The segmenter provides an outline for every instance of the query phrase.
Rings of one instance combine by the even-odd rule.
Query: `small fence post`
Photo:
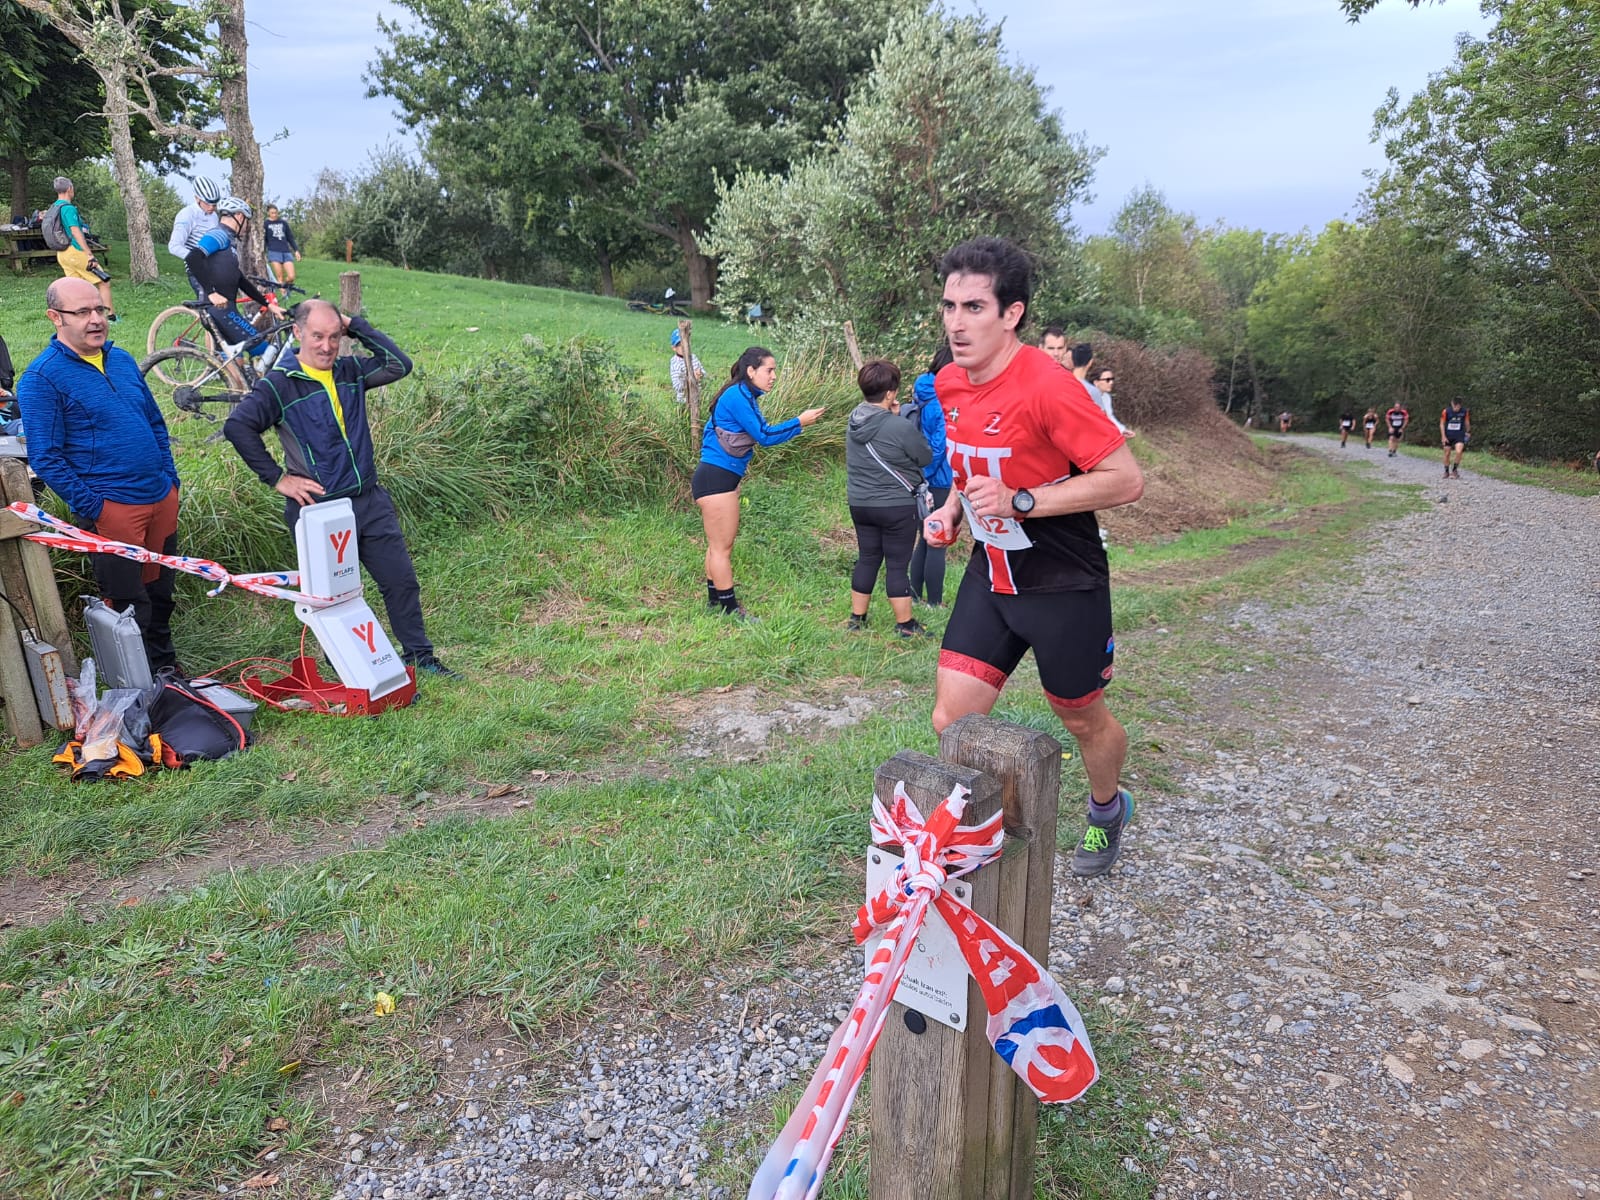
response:
[[[4,510],[4,506],[16,501],[34,502],[26,467],[20,459],[0,458],[0,589],[17,607],[22,617],[43,640],[55,646],[61,656],[63,669],[76,675],[77,664],[52,566],[46,549],[22,536],[39,528]],[[4,695],[5,725],[21,745],[41,742],[52,715],[44,714],[43,724],[22,645],[18,620],[10,605],[0,602],[0,695]]]
[[[695,375],[691,338],[692,321],[688,319],[680,319],[678,323],[685,365],[686,395],[691,435],[698,434],[701,428],[699,403],[700,397],[699,382]]]
[[[340,272],[340,290],[339,307],[342,312],[350,316],[360,315],[362,310],[361,287],[360,273],[356,271]],[[355,354],[355,344],[352,339],[346,337],[341,341],[340,356]]]
[[[871,1062],[870,1200],[1031,1200],[1038,1101],[989,1045],[984,1030],[984,1005],[976,981],[968,979],[968,1024],[964,1033],[930,1020],[921,1033],[912,1032],[905,1019],[910,1010],[895,1002]],[[968,716],[948,727],[940,738],[940,759],[903,751],[879,768],[874,781],[878,796],[888,797],[899,780],[926,814],[958,781],[973,789],[963,824],[977,824],[1003,806],[1007,836],[1001,859],[970,877],[972,909],[1014,937],[1040,964],[1048,964],[1061,746],[1050,734],[981,716]]]
[[[856,370],[859,371],[864,364],[864,360],[852,321],[847,319],[843,323],[843,330],[848,352]]]

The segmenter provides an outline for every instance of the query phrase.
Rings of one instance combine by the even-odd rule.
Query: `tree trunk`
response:
[[[219,98],[222,117],[233,149],[231,186],[233,194],[247,201],[258,216],[251,224],[247,244],[241,248],[241,265],[251,275],[264,275],[264,169],[250,114],[249,104],[244,0],[227,0],[217,18],[219,46],[230,72],[222,79]]]
[[[601,292],[603,296],[615,298],[616,294],[612,260],[604,248],[597,248],[595,252],[599,271],[599,279]]]
[[[129,258],[128,280],[137,284],[153,282],[159,277],[152,240],[148,207],[141,183],[134,151],[125,71],[119,66],[106,70],[98,70],[105,89],[107,126],[110,136],[114,172],[126,211]]]
[[[677,240],[683,252],[689,280],[692,308],[697,311],[711,311],[715,285],[715,262],[702,252],[698,243],[697,235],[686,217],[680,214],[677,223],[678,233]]]
[[[10,200],[4,214],[8,218],[14,215],[29,216],[33,210],[27,191],[28,174],[32,164],[26,157],[20,155],[4,160],[10,179]]]

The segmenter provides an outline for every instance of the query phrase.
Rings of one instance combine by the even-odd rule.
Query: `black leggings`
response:
[[[851,585],[854,592],[871,595],[881,566],[886,563],[885,592],[891,598],[910,597],[911,589],[908,568],[916,535],[917,518],[914,503],[901,507],[867,507],[849,506],[858,542],[859,552],[852,574]]]
[[[931,605],[942,605],[943,588],[946,566],[946,550],[942,547],[931,547],[923,540],[920,522],[916,530],[916,542],[910,565],[911,594],[916,598],[924,599]],[[951,489],[946,486],[932,488],[936,509],[943,506],[949,497]]]

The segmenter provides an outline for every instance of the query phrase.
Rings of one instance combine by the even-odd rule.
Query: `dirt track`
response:
[[[1081,967],[1075,989],[1142,1012],[1182,1102],[1157,1197],[1495,1197],[1600,1196],[1600,964],[1595,953],[1600,706],[1595,631],[1600,628],[1600,503],[1474,476],[1444,482],[1439,464],[1291,437],[1314,453],[1371,461],[1382,479],[1426,485],[1427,510],[1376,530],[1356,583],[1289,610],[1254,604],[1215,616],[1242,649],[1273,651],[1274,665],[1217,677],[1188,740],[1205,765],[1186,778],[1182,796],[1148,796],[1121,866],[1093,886],[1092,914],[1062,949]],[[1125,667],[1137,672],[1137,637]]]

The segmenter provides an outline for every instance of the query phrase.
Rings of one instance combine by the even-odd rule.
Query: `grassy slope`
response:
[[[783,481],[756,475],[736,559],[743,590],[765,621],[737,628],[703,616],[694,513],[664,508],[531,518],[497,529],[469,529],[419,549],[434,639],[471,680],[430,686],[419,708],[372,722],[263,713],[259,748],[233,761],[118,787],[67,786],[38,750],[0,761],[0,861],[11,870],[52,871],[85,861],[111,871],[201,845],[229,820],[262,820],[314,840],[379,798],[524,782],[530,770],[620,764],[621,780],[534,792],[527,808],[496,822],[443,819],[374,849],[300,867],[240,872],[162,902],[68,917],[0,944],[0,1093],[22,1097],[0,1107],[0,1192],[31,1197],[121,1194],[139,1187],[236,1183],[263,1145],[314,1146],[325,1132],[294,1077],[363,1067],[391,1100],[431,1085],[414,1033],[444,1010],[477,1003],[528,1031],[591,1011],[603,983],[650,1007],[676,1008],[684,986],[729,956],[781,965],[806,938],[843,936],[872,766],[902,747],[929,749],[933,646],[841,635],[850,547],[837,464]],[[1121,665],[1115,702],[1133,737],[1129,777],[1158,788],[1170,777],[1163,723],[1195,707],[1185,681],[1221,660],[1199,619],[1221,596],[1286,593],[1351,553],[1353,532],[1384,507],[1366,488],[1326,467],[1306,464],[1272,504],[1226,528],[1115,551],[1115,567],[1152,580],[1117,592],[1118,632],[1141,634]],[[626,776],[627,763],[674,756],[673,702],[713,688],[752,683],[787,697],[897,688],[908,696],[839,735],[783,747],[759,766],[714,766],[677,761],[671,774]],[[1090,1103],[1046,1125],[1041,1176],[1092,1195],[1148,1196],[1151,1177],[1121,1171],[1122,1154],[1151,1159],[1154,1145],[1128,1115],[1157,1105],[1134,1066],[1109,1074]],[[373,271],[368,304],[398,333],[410,308],[386,289],[417,287],[435,299],[413,337],[460,346],[437,320],[488,325],[463,292],[530,306],[498,329],[503,337],[525,316],[549,334],[582,322],[583,297],[545,314],[526,289]],[[189,610],[204,646],[292,650],[296,627],[282,607],[233,596]],[[1056,723],[1024,676],[996,715],[1047,727]],[[1138,1028],[1112,1029],[1090,1008],[1102,1050],[1137,1059]],[[1229,546],[1270,538],[1274,554],[1228,563]],[[382,989],[400,998],[397,1017],[374,1022],[370,997]],[[668,323],[609,308],[616,325]],[[1284,520],[1315,507],[1315,526],[1284,529]],[[739,871],[723,865],[730,838],[742,846]],[[289,1120],[276,1139],[263,1132],[274,1114]],[[1082,792],[1072,759],[1066,794]],[[1183,584],[1155,578],[1181,567]]]

